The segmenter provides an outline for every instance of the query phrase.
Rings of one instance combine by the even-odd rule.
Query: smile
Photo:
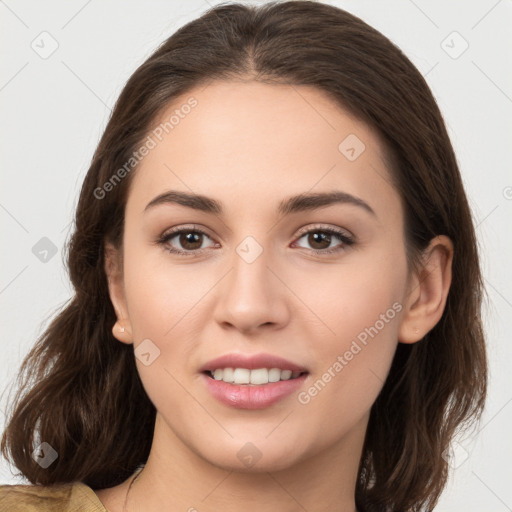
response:
[[[261,368],[257,369],[237,368],[220,368],[208,372],[213,379],[229,383],[240,385],[265,385],[269,383],[294,379],[300,376],[304,372],[288,370],[282,370],[278,368]]]
[[[266,377],[267,383],[254,384],[252,383],[234,383],[226,382],[222,379],[215,379],[210,371],[202,372],[203,381],[207,389],[212,396],[221,403],[232,408],[243,409],[262,409],[267,408],[293,394],[298,392],[303,385],[309,374],[308,372],[302,372],[297,376],[292,377],[292,375],[285,379],[272,382]],[[257,369],[250,372],[249,379],[256,379],[265,378],[264,372],[258,372],[261,370],[267,371],[267,375],[273,375],[277,376],[277,372],[272,372],[273,369]],[[247,381],[248,369],[241,368],[233,369],[233,376],[235,376],[235,371],[240,369],[240,380]],[[285,377],[292,371],[289,370],[283,370]],[[254,371],[256,377],[251,377]],[[220,371],[216,374],[220,377]],[[222,369],[223,375],[225,369]]]

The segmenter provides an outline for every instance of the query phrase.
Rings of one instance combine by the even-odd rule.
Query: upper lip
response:
[[[217,369],[230,368],[244,368],[248,369],[271,368],[278,368],[282,370],[289,370],[293,371],[306,372],[306,368],[276,355],[262,353],[258,354],[246,355],[238,353],[229,353],[209,361],[200,368],[200,372],[213,371]]]

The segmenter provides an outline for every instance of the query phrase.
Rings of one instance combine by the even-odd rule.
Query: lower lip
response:
[[[297,378],[260,385],[239,385],[227,383],[221,380],[216,380],[210,377],[206,374],[203,374],[206,385],[213,396],[218,400],[226,405],[243,409],[262,409],[270,406],[288,396],[302,386],[308,374],[304,373]]]

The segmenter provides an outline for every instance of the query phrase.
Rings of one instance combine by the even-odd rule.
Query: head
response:
[[[180,29],[136,70],[120,95],[83,183],[67,260],[76,293],[23,364],[39,376],[39,382],[18,404],[1,444],[28,478],[43,483],[78,479],[95,487],[109,487],[125,479],[148,456],[156,417],[196,455],[220,467],[242,470],[237,454],[246,441],[256,445],[263,458],[251,471],[283,470],[333,447],[351,432],[364,437],[356,491],[357,507],[391,506],[398,510],[436,502],[446,482],[448,464],[442,455],[458,427],[479,415],[486,394],[486,360],[480,313],[482,286],[474,229],[456,160],[440,111],[423,77],[399,49],[375,29],[341,9],[315,2],[295,1],[252,7],[234,4],[220,5]],[[210,360],[230,352],[276,354],[305,367],[307,385],[296,395],[262,411],[232,410],[210,399],[204,390],[202,367]],[[41,471],[24,451],[39,419],[39,435],[59,452],[60,464]],[[146,366],[133,352],[143,342],[150,349],[152,362]],[[278,421],[293,410],[280,429]]]

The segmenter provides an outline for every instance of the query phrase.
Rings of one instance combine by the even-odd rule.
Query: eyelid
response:
[[[168,235],[176,233],[183,231],[198,232],[202,233],[210,237],[206,231],[206,229],[196,224],[184,224],[182,225],[175,226],[164,231],[160,237],[161,238],[167,237]]]
[[[313,230],[324,231],[329,231],[331,230],[343,235],[355,241],[354,235],[349,231],[343,228],[321,224],[306,225],[297,232],[296,237],[299,237]],[[184,224],[169,229],[163,232],[158,239],[163,239],[169,235],[188,230],[191,231],[196,231],[212,238],[204,228],[196,224],[189,224],[191,225]]]
[[[188,225],[179,225],[164,231],[157,239],[155,243],[157,244],[164,245],[171,239],[183,232],[194,232],[199,233],[213,240],[213,237],[209,235],[205,228],[200,227],[196,224]],[[200,249],[195,251],[181,251],[189,254],[195,253],[196,254],[204,250]],[[175,251],[179,254],[179,249]]]
[[[343,241],[341,248],[337,247],[325,249],[310,249],[299,247],[315,254],[327,256],[331,254],[341,252],[356,242],[356,238],[348,230],[338,227],[320,224],[316,224],[302,227],[298,232],[294,238],[294,243],[307,234],[311,232],[324,232],[333,234]],[[172,248],[172,250],[167,247],[168,241],[178,235],[184,232],[195,232],[204,235],[212,240],[214,239],[201,227],[194,224],[190,225],[181,225],[168,229],[156,239],[156,244],[164,246],[169,253],[173,254],[187,256],[200,256],[207,248],[188,251]]]
[[[348,231],[340,227],[328,226],[320,224],[312,225],[300,229],[295,241],[299,240],[304,236],[313,232],[324,232],[337,237],[342,241],[341,247],[337,246],[332,248],[324,249],[306,249],[311,253],[325,257],[345,251],[356,242],[356,238]]]
[[[332,226],[324,224],[315,224],[307,226],[302,228],[298,231],[297,236],[301,236],[305,234],[315,230],[322,231],[333,231],[346,237],[355,240],[355,237],[347,230],[343,228],[336,226]]]

